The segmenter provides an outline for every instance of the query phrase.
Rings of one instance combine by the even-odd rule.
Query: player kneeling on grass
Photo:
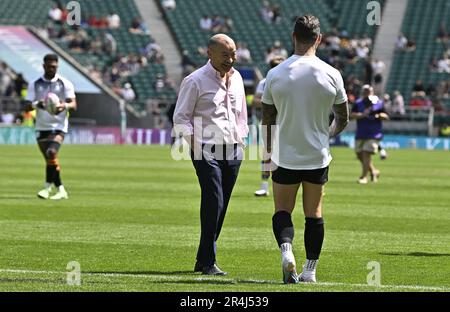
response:
[[[38,146],[44,157],[46,162],[46,181],[44,187],[37,195],[39,198],[56,200],[63,199],[68,199],[68,194],[62,183],[60,173],[60,167],[58,157],[58,152],[68,130],[68,123],[69,109],[75,110],[77,106],[75,98],[74,88],[72,83],[66,79],[56,74],[58,67],[58,56],[54,54],[47,54],[44,58],[44,75],[36,80],[29,84],[25,105],[27,112],[36,109],[36,134]],[[57,187],[57,193],[51,196],[52,184]]]

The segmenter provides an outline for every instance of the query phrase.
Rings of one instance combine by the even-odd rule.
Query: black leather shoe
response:
[[[202,272],[203,268],[203,266],[198,260],[195,264],[194,268],[194,272]]]
[[[228,274],[228,273],[223,271],[215,264],[209,266],[203,267],[202,274],[205,275],[212,275],[223,276]]]

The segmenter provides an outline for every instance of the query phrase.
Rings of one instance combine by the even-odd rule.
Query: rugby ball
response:
[[[49,92],[46,96],[44,100],[44,106],[46,111],[51,114],[55,114],[57,110],[57,106],[60,101],[59,97],[55,93]]]

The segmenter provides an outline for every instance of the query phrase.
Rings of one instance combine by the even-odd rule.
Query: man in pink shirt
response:
[[[174,132],[177,137],[184,137],[190,147],[191,157],[201,188],[201,236],[194,271],[209,275],[227,275],[216,265],[216,242],[219,236],[233,188],[236,181],[243,156],[244,139],[248,134],[246,102],[243,81],[239,72],[232,68],[236,58],[236,45],[231,38],[223,34],[217,34],[210,38],[208,45],[208,54],[209,60],[206,65],[200,68],[185,78],[182,83],[174,113]]]

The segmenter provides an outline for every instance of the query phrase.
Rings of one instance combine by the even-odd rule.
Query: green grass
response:
[[[171,160],[168,147],[105,146],[64,146],[61,151],[62,177],[70,196],[70,200],[58,202],[40,200],[35,197],[44,180],[44,164],[36,146],[0,146],[0,291],[296,291],[450,291],[450,179],[449,152],[401,150],[390,152],[387,161],[375,160],[382,172],[379,184],[358,185],[359,164],[350,149],[335,149],[324,201],[324,216],[326,223],[326,235],[318,271],[318,285],[282,285],[280,257],[271,228],[273,209],[272,198],[254,198],[253,193],[259,185],[258,161],[244,161],[218,244],[218,261],[221,267],[229,272],[229,276],[212,278],[192,273],[199,236],[199,209],[200,191],[191,162]],[[303,234],[304,221],[300,202],[293,214],[296,227],[294,246],[298,266],[304,261]],[[82,286],[69,286],[66,282],[66,266],[69,261],[77,261],[81,264]],[[378,261],[381,265],[381,288],[366,285],[369,261]]]

